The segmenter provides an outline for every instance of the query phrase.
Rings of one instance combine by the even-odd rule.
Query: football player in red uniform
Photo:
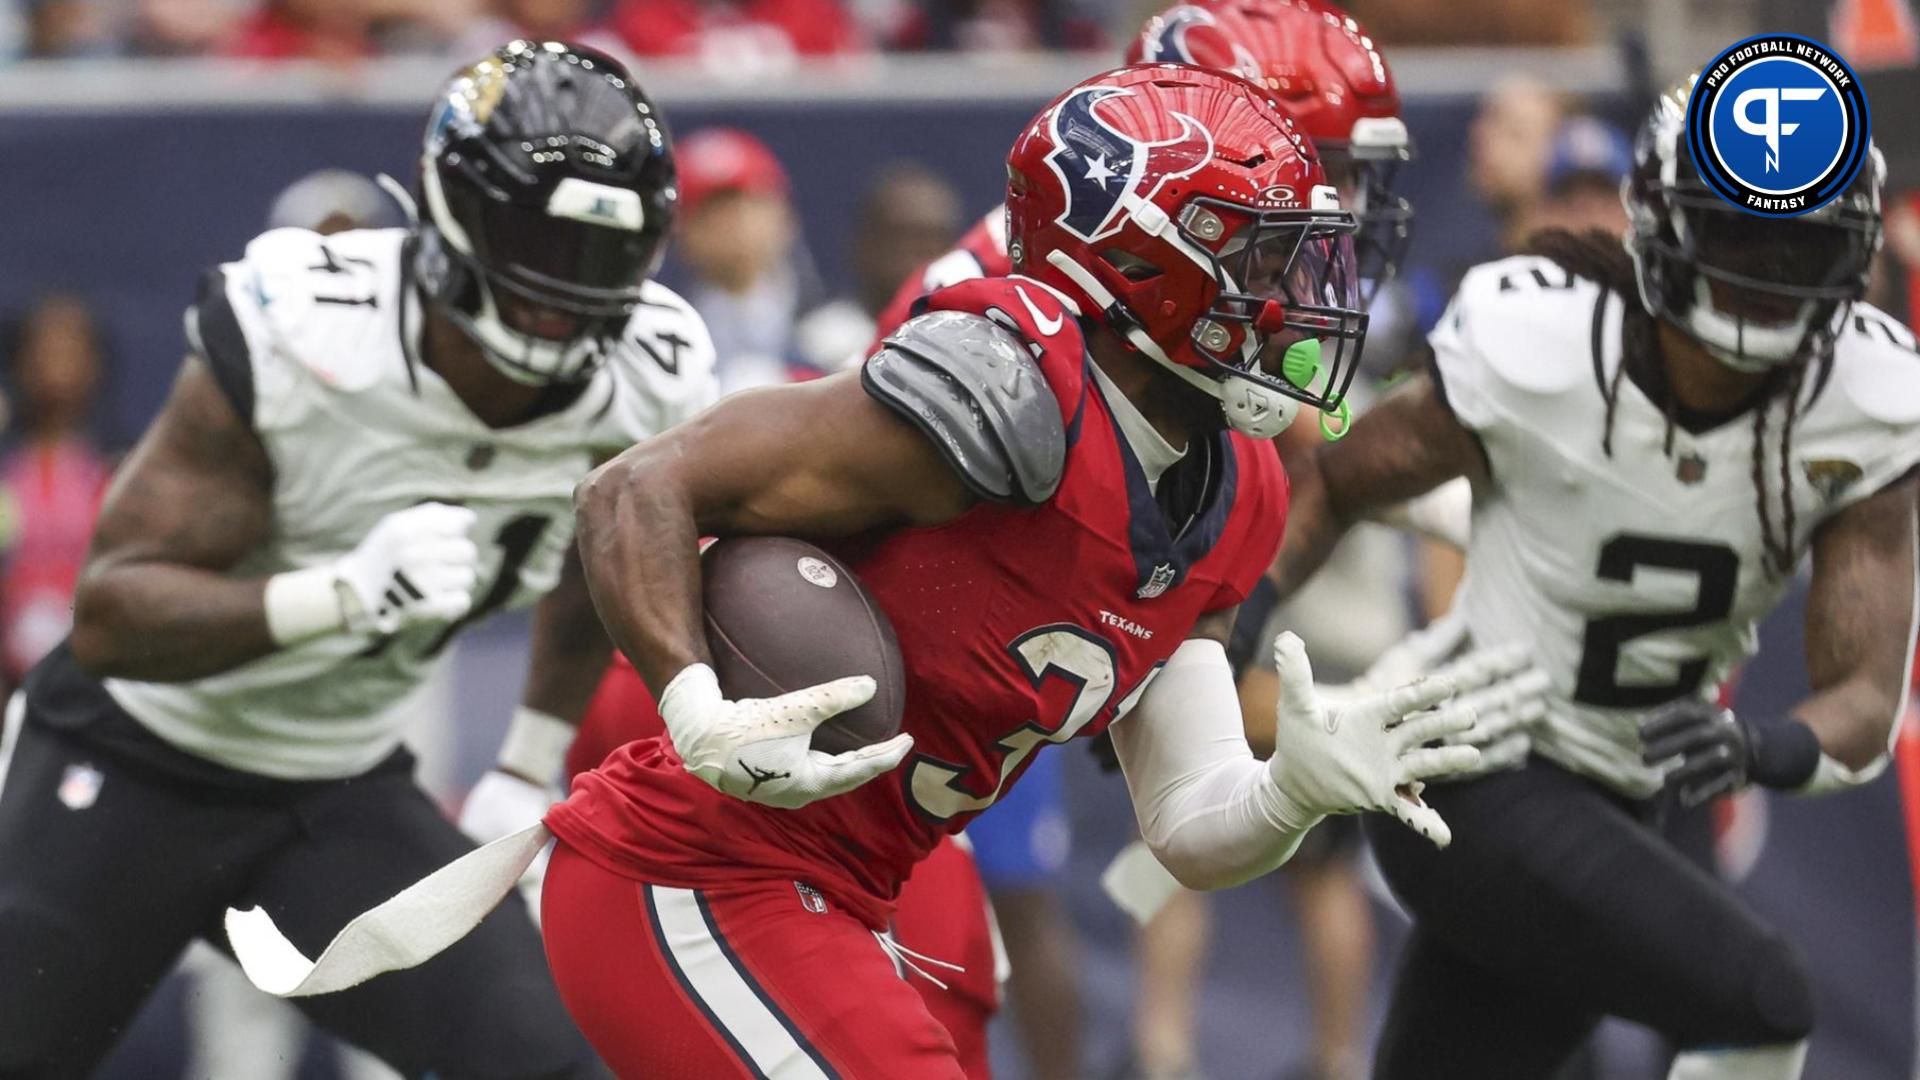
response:
[[[1273,760],[1250,757],[1221,640],[1279,542],[1287,485],[1270,443],[1302,404],[1333,406],[1353,373],[1365,328],[1351,243],[1356,225],[1277,101],[1233,74],[1159,64],[1110,72],[1067,91],[1026,128],[1009,158],[1009,253],[1018,276],[967,283],[939,292],[858,373],[741,395],[602,467],[578,493],[582,557],[604,621],[658,698],[668,736],[630,744],[583,778],[547,821],[560,842],[545,882],[545,934],[561,993],[596,1047],[623,1075],[959,1077],[953,1044],[896,972],[897,951],[881,932],[902,879],[939,839],[994,802],[1040,749],[1111,725],[1146,840],[1171,871],[1190,887],[1225,887],[1273,869],[1324,814],[1380,809],[1442,844],[1446,825],[1417,799],[1419,781],[1472,767],[1470,748],[1424,746],[1471,724],[1441,678],[1337,706],[1317,702],[1300,640],[1285,635],[1275,652],[1287,687]],[[834,549],[890,613],[906,664],[907,729],[893,739],[837,756],[809,749],[812,727],[872,696],[873,680],[852,677],[763,701],[726,701],[706,660],[696,538],[743,533],[805,535]]]
[[[1172,5],[1150,18],[1128,48],[1127,61],[1175,61],[1235,72],[1270,90],[1313,144],[1329,178],[1361,223],[1355,239],[1363,307],[1377,288],[1395,276],[1409,237],[1412,209],[1391,183],[1412,149],[1391,69],[1364,28],[1341,8],[1319,0],[1200,0]],[[1071,1065],[1048,1070],[1042,1056],[1069,1063],[1079,1056],[1073,938],[1059,889],[1034,853],[1058,832],[1065,795],[1060,772],[1042,766],[1027,788],[972,827],[1014,960],[1011,1013],[1035,1071],[1048,1076],[1072,1072]],[[1361,841],[1357,821],[1322,829],[1287,868],[1287,886],[1293,892],[1314,1014],[1312,1060],[1326,1076],[1348,1075],[1364,1038],[1372,969],[1371,926],[1355,854]],[[1195,1065],[1195,1007],[1210,925],[1205,898],[1176,892],[1141,930],[1132,1035],[1137,1076],[1181,1076]],[[1004,206],[995,206],[949,252],[908,276],[878,320],[874,348],[908,318],[920,297],[958,281],[1009,274]],[[1244,681],[1248,717],[1270,717],[1274,688],[1270,671],[1251,671]],[[1322,440],[1312,424],[1302,424],[1281,436],[1283,458]],[[1267,620],[1251,613],[1246,653]],[[1266,591],[1248,609],[1274,607]]]

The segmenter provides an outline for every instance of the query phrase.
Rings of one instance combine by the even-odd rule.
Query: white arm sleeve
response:
[[[1267,764],[1253,757],[1244,734],[1236,688],[1223,646],[1213,640],[1189,639],[1176,650],[1132,711],[1111,726],[1112,740],[1130,792],[1142,836],[1162,865],[1189,889],[1216,889],[1236,885],[1271,871],[1289,858],[1318,817],[1295,813],[1278,790]]]

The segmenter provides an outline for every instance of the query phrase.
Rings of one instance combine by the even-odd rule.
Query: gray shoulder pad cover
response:
[[[1019,335],[982,315],[942,310],[913,318],[888,337],[863,368],[862,380],[867,392],[925,433],[972,491],[986,500],[1032,506],[1046,502],[1058,488],[1064,466],[1067,442],[1059,405],[1040,368]]]

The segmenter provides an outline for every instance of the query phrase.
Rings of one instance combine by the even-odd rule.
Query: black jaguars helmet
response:
[[[1818,210],[1790,219],[1747,214],[1720,198],[1701,177],[1685,143],[1687,100],[1697,76],[1691,76],[1661,95],[1637,136],[1634,166],[1622,186],[1629,223],[1626,247],[1634,262],[1641,300],[1649,313],[1684,330],[1724,364],[1746,372],[1825,357],[1853,302],[1865,295],[1870,264],[1882,240],[1881,189],[1885,172],[1884,157],[1873,147],[1846,191]]]
[[[519,40],[509,43],[456,75],[443,87],[427,128],[420,172],[421,223],[415,271],[428,297],[509,377],[529,385],[577,381],[591,374],[639,302],[643,283],[657,268],[677,204],[676,173],[664,120],[621,63],[594,49],[568,43]]]

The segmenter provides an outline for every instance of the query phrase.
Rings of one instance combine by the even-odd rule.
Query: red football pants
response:
[[[653,1080],[720,1080],[738,1077],[784,1080],[966,1080],[951,1037],[932,1016],[871,931],[850,915],[804,894],[791,882],[761,883],[730,890],[694,890],[647,884],[610,873],[561,842],[556,847],[543,888],[542,924],[550,965],[567,1009],[599,1054],[620,1076]]]

